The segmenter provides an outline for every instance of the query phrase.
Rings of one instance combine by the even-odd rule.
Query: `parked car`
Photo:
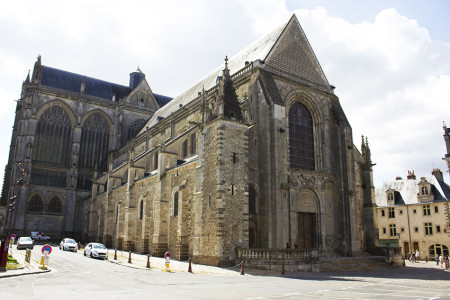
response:
[[[90,243],[85,247],[84,252],[84,256],[90,255],[88,256],[93,257],[99,258],[108,259],[108,251],[106,247],[102,244],[98,243]]]
[[[64,251],[70,251],[77,252],[78,248],[78,245],[74,239],[68,238],[64,238],[60,243],[60,244],[59,248]]]
[[[41,232],[31,232],[31,234],[30,236],[33,240],[38,241],[49,241],[51,238],[43,233]]]
[[[34,246],[33,241],[30,237],[19,237],[17,241],[17,248],[18,250],[23,249],[33,249]]]

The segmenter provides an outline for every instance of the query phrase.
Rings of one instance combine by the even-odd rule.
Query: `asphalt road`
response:
[[[62,251],[55,247],[51,253],[49,265],[52,271],[47,273],[0,279],[0,299],[173,299],[440,299],[450,299],[450,272],[435,268],[431,264],[416,265],[401,269],[392,269],[351,273],[347,272],[335,273],[289,273],[285,277],[278,276],[226,275],[194,274],[183,272],[172,273],[155,270],[135,269],[101,260],[84,257],[81,252],[75,253]],[[36,260],[40,257],[41,246],[34,246],[33,255]]]

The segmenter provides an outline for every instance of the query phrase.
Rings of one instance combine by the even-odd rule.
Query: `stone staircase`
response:
[[[391,269],[392,265],[385,263],[385,256],[365,256],[363,257],[321,257],[317,263],[320,272],[341,271],[359,271],[363,270],[386,269]]]

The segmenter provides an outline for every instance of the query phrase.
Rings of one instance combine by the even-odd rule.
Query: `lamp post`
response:
[[[1,239],[0,256],[0,271],[6,271],[6,267],[8,254],[8,249],[10,236],[11,232],[12,214],[15,208],[17,196],[15,196],[15,186],[13,186],[12,195],[10,199],[10,203],[8,205],[9,218],[8,235]],[[22,178],[25,172],[25,167],[23,163],[18,163],[15,175],[15,178],[17,178],[17,173],[20,173],[20,178],[16,181],[19,188],[18,195],[20,200],[20,192],[22,185],[23,187],[24,182]]]

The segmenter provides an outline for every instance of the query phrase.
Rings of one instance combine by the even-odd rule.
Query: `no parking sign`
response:
[[[170,252],[166,252],[164,256],[165,258],[165,263],[166,271],[169,271],[169,267],[170,263],[171,254]]]
[[[52,252],[52,248],[51,246],[47,244],[48,245],[44,245],[42,248],[42,250],[41,250],[44,255],[48,255]]]

